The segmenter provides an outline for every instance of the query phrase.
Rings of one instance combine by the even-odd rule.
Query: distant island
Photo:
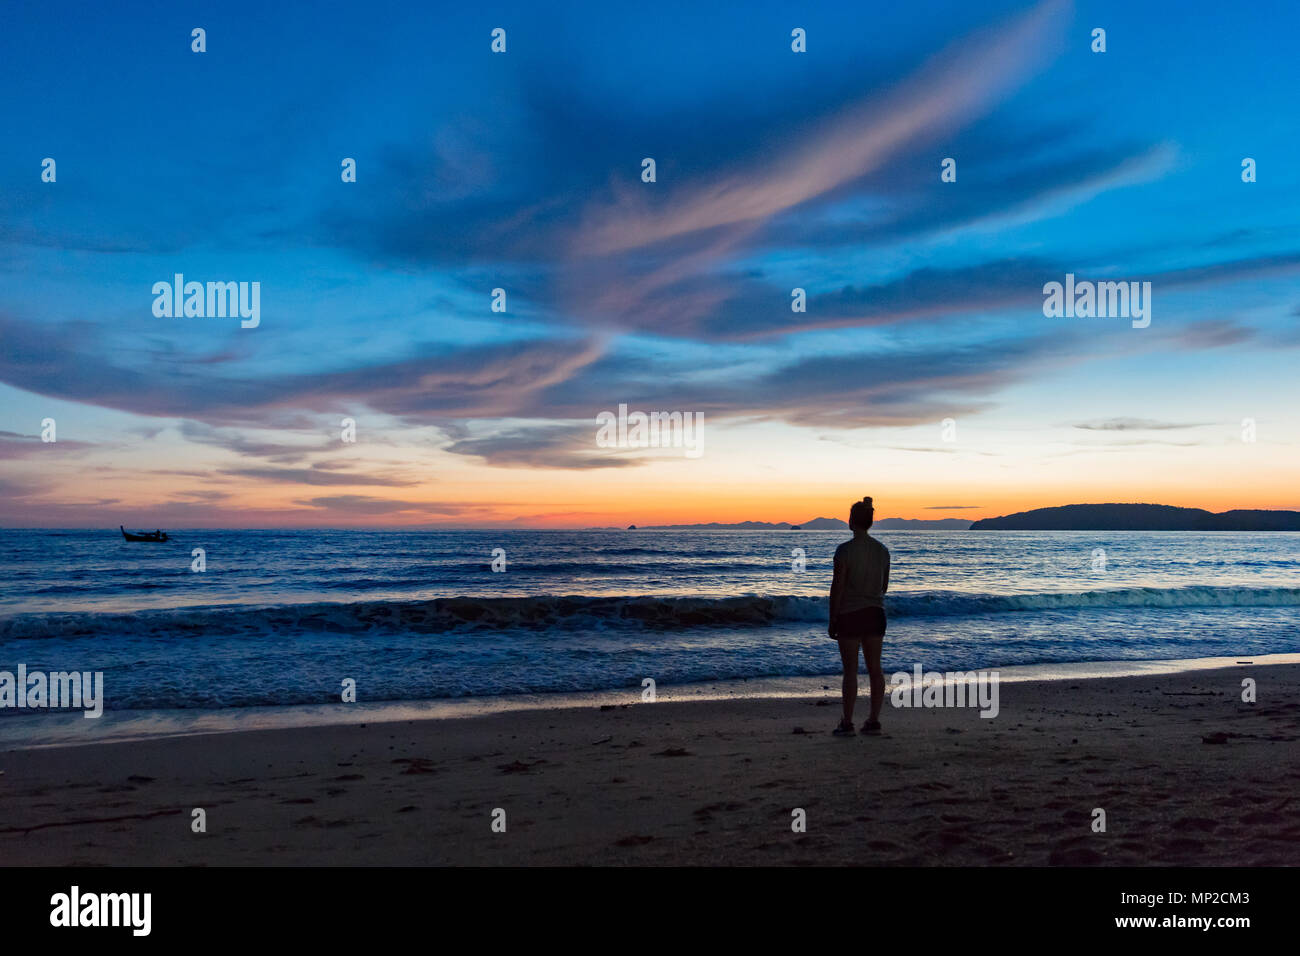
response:
[[[1300,511],[1237,510],[1215,513],[1200,509],[1141,503],[1108,503],[1104,504],[1078,504],[1038,509],[999,517],[976,520],[969,526],[971,530],[1189,531],[1300,531]]]
[[[873,525],[872,530],[966,530],[972,525],[971,519],[953,518],[931,519],[918,519],[888,518],[877,520]]]

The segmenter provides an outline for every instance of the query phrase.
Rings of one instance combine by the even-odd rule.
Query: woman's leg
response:
[[[861,643],[870,681],[870,722],[878,722],[885,694],[885,682],[881,662],[883,635],[865,637]]]
[[[857,661],[859,642],[857,638],[838,640],[842,661],[843,676],[842,681],[843,721],[848,724],[852,724],[854,709],[857,693],[857,676],[858,666]]]

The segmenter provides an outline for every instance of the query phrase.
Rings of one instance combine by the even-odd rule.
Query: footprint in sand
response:
[[[731,802],[721,802],[708,805],[693,811],[693,815],[702,820],[711,817],[712,814],[718,812],[732,812],[743,809],[743,804]]]
[[[1209,818],[1197,817],[1184,817],[1174,821],[1172,825],[1173,829],[1181,831],[1186,830],[1205,832],[1211,832],[1219,826],[1219,822]]]
[[[623,847],[641,846],[649,843],[656,839],[652,836],[636,835],[632,835],[615,841],[613,845]]]
[[[1083,845],[1081,841],[1089,839],[1085,837],[1060,842],[1049,853],[1048,862],[1049,866],[1087,866],[1100,864],[1105,862],[1103,855],[1095,849],[1089,846]]]
[[[508,764],[498,765],[498,769],[503,773],[525,773],[530,772],[534,767],[546,762],[542,759],[532,764],[530,764],[517,760]],[[408,773],[413,771],[407,770]]]
[[[950,849],[969,842],[969,839],[957,828],[948,828],[938,831],[932,838],[941,848]]]
[[[1239,818],[1239,822],[1252,825],[1265,824],[1280,824],[1285,822],[1285,818],[1280,813],[1270,810],[1260,810],[1245,814]]]
[[[1179,856],[1197,858],[1201,856],[1205,847],[1203,841],[1189,838],[1176,838],[1163,843],[1163,849],[1167,852]]]

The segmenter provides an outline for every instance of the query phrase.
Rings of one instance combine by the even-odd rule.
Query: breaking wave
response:
[[[321,633],[437,633],[460,631],[635,628],[668,631],[702,628],[739,628],[825,620],[828,606],[825,596],[755,595],[728,597],[592,596],[542,596],[518,597],[461,597],[421,600],[298,603],[267,606],[217,606],[124,613],[69,613],[23,614],[0,620],[0,639],[26,639],[46,637],[251,635]],[[1300,588],[1256,588],[1191,586],[1013,594],[988,594],[945,591],[921,591],[887,595],[886,608],[891,617],[938,617],[1119,608],[1300,607]]]

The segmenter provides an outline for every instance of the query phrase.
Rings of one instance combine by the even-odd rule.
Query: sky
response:
[[[991,2],[546,4],[388,4],[6,3],[0,19],[0,525],[46,527],[563,527],[844,517],[852,500],[873,495],[878,518],[977,518],[1076,502],[1146,501],[1191,507],[1300,509],[1300,253],[1294,4]],[[1149,326],[1118,316],[1045,315],[1045,283],[1085,280],[1151,283]],[[156,315],[154,285],[182,274],[186,281],[259,283],[257,327],[228,316]],[[598,415],[628,410],[702,416],[699,448],[611,446],[598,438]]]

